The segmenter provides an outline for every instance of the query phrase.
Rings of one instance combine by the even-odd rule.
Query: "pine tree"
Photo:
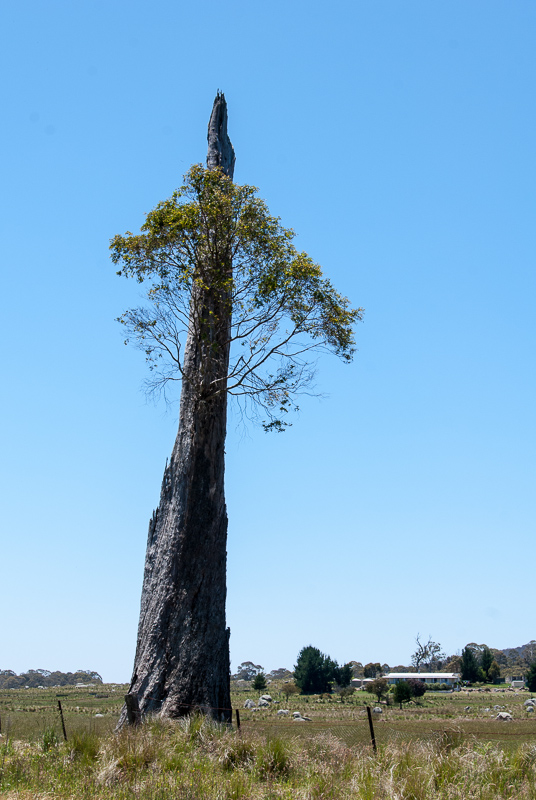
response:
[[[480,668],[473,651],[470,647],[466,647],[462,650],[461,669],[461,678],[466,681],[473,682],[477,681],[480,676]]]
[[[253,681],[253,688],[257,691],[262,691],[267,688],[267,683],[266,678],[263,672],[259,672],[255,677]]]
[[[485,645],[482,650],[480,661],[480,665],[485,675],[486,680],[490,680],[488,673],[493,661],[493,655],[490,649]]]
[[[333,661],[329,656],[322,654],[318,648],[311,646],[306,646],[300,651],[294,671],[294,677],[295,683],[301,690],[303,694],[324,693],[331,692],[331,682],[335,680],[338,669],[337,662]]]
[[[531,692],[536,692],[536,661],[530,667],[527,673],[526,680],[528,688]]]

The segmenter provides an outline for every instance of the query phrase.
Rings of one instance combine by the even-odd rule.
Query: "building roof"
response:
[[[388,678],[404,678],[427,679],[456,679],[460,678],[460,673],[425,672],[415,673],[403,672],[405,673],[389,673],[383,677]]]

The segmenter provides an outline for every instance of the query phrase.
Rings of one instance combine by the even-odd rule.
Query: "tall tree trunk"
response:
[[[178,717],[199,710],[219,720],[231,721],[229,631],[225,621],[227,516],[224,493],[224,455],[227,398],[224,390],[229,360],[229,333],[231,314],[227,299],[211,289],[208,279],[193,288],[190,309],[190,327],[185,349],[178,433],[170,461],[164,472],[159,505],[150,522],[145,565],[136,653],[130,692],[137,695],[142,714],[157,713],[170,717]],[[207,167],[220,167],[232,180],[235,156],[227,131],[227,110],[224,96],[218,92],[209,123]],[[118,726],[127,722],[124,708]],[[230,270],[230,263],[217,266]],[[221,390],[214,392],[215,381]]]

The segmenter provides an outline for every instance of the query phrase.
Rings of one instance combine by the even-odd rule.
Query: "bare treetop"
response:
[[[227,131],[227,106],[224,94],[218,91],[214,103],[208,127],[208,131],[207,138],[208,142],[207,165],[208,169],[213,169],[220,166],[232,181],[233,178],[235,159],[235,153]]]

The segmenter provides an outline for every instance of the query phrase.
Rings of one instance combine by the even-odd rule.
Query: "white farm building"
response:
[[[460,681],[460,673],[422,673],[390,673],[384,676],[387,680],[389,684],[395,684],[402,680],[415,679],[419,680],[426,684],[445,684],[450,687],[456,686]]]

